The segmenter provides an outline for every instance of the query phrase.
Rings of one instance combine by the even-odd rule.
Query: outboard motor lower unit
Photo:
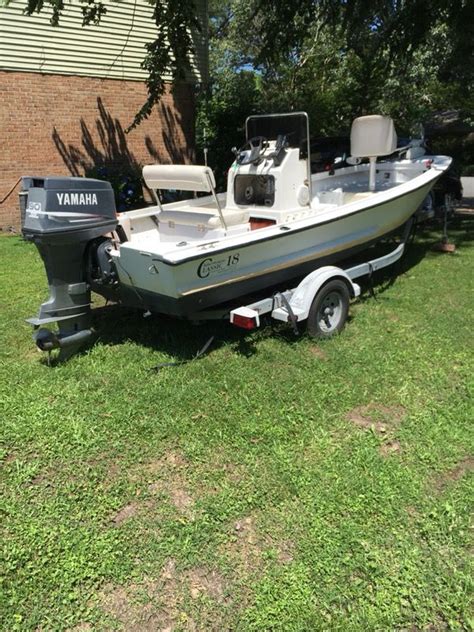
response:
[[[27,320],[36,328],[35,341],[38,347],[45,352],[60,347],[60,360],[79,348],[92,335],[91,324],[91,294],[88,276],[86,252],[92,240],[99,240],[117,227],[117,221],[114,194],[110,183],[87,178],[47,176],[43,177],[23,177],[20,198],[24,209],[22,231],[25,238],[35,243],[44,262],[51,296],[41,306],[37,317]],[[57,323],[59,331],[55,333],[42,326]]]

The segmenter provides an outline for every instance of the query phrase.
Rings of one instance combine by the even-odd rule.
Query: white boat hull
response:
[[[304,274],[320,264],[332,263],[360,250],[398,229],[414,214],[441,173],[433,170],[407,183],[373,196],[369,203],[365,200],[304,220],[251,232],[244,240],[233,239],[210,246],[174,261],[145,249],[138,250],[125,244],[120,248],[120,260],[117,267],[123,292],[122,300],[136,304],[138,291],[146,306],[154,311],[175,315],[188,316],[202,309]]]

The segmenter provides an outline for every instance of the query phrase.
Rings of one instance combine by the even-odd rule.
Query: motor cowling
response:
[[[99,180],[86,178],[49,176],[45,177],[33,177],[27,176],[22,178],[22,195],[25,208],[22,230],[25,237],[65,233],[72,235],[88,229],[96,235],[109,231],[111,225],[115,226],[117,222],[114,194],[111,183]],[[28,193],[25,200],[24,192]]]
[[[53,348],[67,349],[67,355],[71,354],[91,336],[91,295],[88,277],[86,252],[90,243],[116,229],[117,221],[113,189],[109,182],[85,178],[49,176],[45,177],[27,176],[22,178],[22,190],[20,194],[22,209],[22,232],[25,238],[35,243],[43,260],[48,280],[50,294],[49,299],[41,305],[37,316],[27,320],[36,328],[35,341],[40,349],[49,351]],[[50,334],[42,326],[58,323],[59,331]]]

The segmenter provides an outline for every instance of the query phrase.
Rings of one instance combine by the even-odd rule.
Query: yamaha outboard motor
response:
[[[101,244],[106,234],[115,229],[117,221],[113,190],[109,182],[85,178],[48,176],[44,177],[23,177],[20,197],[22,209],[22,231],[25,238],[35,243],[44,262],[51,296],[41,306],[37,317],[28,319],[36,331],[34,337],[37,346],[44,351],[60,348],[59,359],[64,359],[73,353],[92,335],[91,324],[91,294],[88,276],[88,266],[86,254],[92,243]],[[43,327],[57,322],[59,331],[55,332]]]

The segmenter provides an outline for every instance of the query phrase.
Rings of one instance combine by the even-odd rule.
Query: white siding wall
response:
[[[11,0],[7,7],[0,6],[0,70],[8,70],[99,77],[143,81],[146,75],[139,66],[145,55],[144,45],[155,38],[156,28],[152,19],[153,7],[144,0],[121,0],[117,1],[103,0],[108,9],[99,26],[90,25],[82,28],[81,4],[74,0],[67,5],[60,19],[60,27],[50,26],[51,9],[47,7],[40,13],[30,17],[22,14],[27,0]],[[196,53],[193,63],[193,75],[190,79],[200,82],[206,81],[208,68],[207,11],[207,0],[197,0],[198,15],[203,26],[201,33],[193,33]]]

